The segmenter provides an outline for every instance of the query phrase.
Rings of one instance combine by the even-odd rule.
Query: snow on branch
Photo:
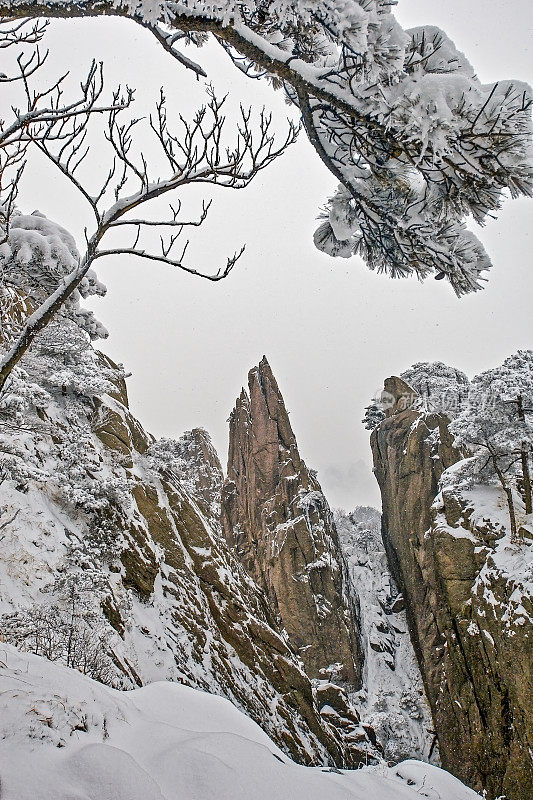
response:
[[[14,0],[0,4],[0,14],[11,19],[112,15],[128,17],[151,31],[158,42],[182,65],[202,77],[204,69],[175,49],[177,42],[201,45],[210,34],[220,43],[236,67],[253,79],[262,77],[287,93],[288,99],[300,109],[306,132],[321,159],[339,182],[339,190],[328,202],[324,219],[315,235],[316,246],[333,256],[348,257],[359,253],[370,267],[394,277],[414,276],[447,279],[459,296],[479,289],[492,262],[479,241],[465,225],[469,216],[481,224],[498,210],[506,194],[531,196],[533,190],[531,88],[517,80],[482,85],[468,61],[441,29],[428,25],[404,31],[393,16],[391,0],[303,0],[267,3],[253,0],[245,5],[231,1],[190,0],[186,3],[143,0],[133,8],[108,2],[50,0],[46,3]]]
[[[205,273],[187,263],[186,256],[189,240],[181,241],[184,231],[202,226],[212,203],[204,201],[200,215],[193,220],[181,218],[181,199],[170,205],[168,217],[152,219],[143,211],[152,201],[192,184],[204,184],[234,189],[244,188],[295,141],[299,128],[289,121],[285,137],[278,138],[273,132],[271,115],[262,110],[257,116],[241,105],[233,139],[226,136],[224,106],[227,98],[218,99],[209,86],[207,103],[189,120],[179,114],[177,131],[169,128],[165,95],[162,90],[153,114],[146,120],[133,118],[127,113],[133,101],[133,92],[129,89],[114,91],[110,104],[98,105],[103,89],[103,74],[94,64],[83,87],[84,103],[60,106],[67,109],[65,115],[58,114],[45,116],[28,135],[29,140],[75,188],[87,202],[94,220],[92,233],[86,229],[86,250],[80,257],[63,229],[49,230],[54,225],[40,216],[25,218],[21,223],[18,216],[0,251],[0,267],[7,265],[9,275],[22,276],[14,288],[32,292],[32,311],[0,363],[0,391],[15,366],[39,333],[68,302],[82,294],[92,265],[97,259],[111,255],[124,255],[167,264],[193,275],[217,282],[228,275],[245,250],[243,245],[215,272]],[[95,180],[95,168],[87,169],[90,160],[91,122],[104,110],[108,111],[103,140],[108,144],[109,165],[94,189],[90,184]],[[141,140],[148,147],[147,137],[141,135],[143,124],[159,151],[158,171],[162,160],[166,165],[166,176],[155,174],[155,155],[148,156],[140,146]],[[120,231],[132,237],[128,243],[122,237],[104,246],[103,238]],[[161,231],[158,249],[147,234],[158,227]],[[45,237],[50,235],[54,243],[51,249]]]
[[[51,85],[39,89],[33,88],[32,80],[39,72],[48,58],[48,51],[42,53],[38,45],[46,31],[47,23],[39,21],[30,26],[27,19],[16,25],[0,21],[0,50],[18,45],[24,48],[16,56],[13,72],[9,75],[3,72],[0,76],[0,83],[18,83],[22,86],[24,108],[12,106],[11,110],[12,118],[10,122],[0,118],[0,244],[7,241],[10,221],[14,211],[20,183],[26,163],[28,147],[40,141],[58,141],[70,135],[69,125],[77,125],[80,120],[87,122],[92,115],[101,115],[128,106],[133,96],[129,94],[110,105],[98,103],[103,91],[103,66],[93,61],[84,80],[80,84],[80,94],[74,101],[64,102],[64,86],[68,73],[64,74]],[[34,45],[28,55],[24,47],[28,45]]]
[[[175,47],[176,42],[183,39],[188,40],[187,34],[180,31],[172,33],[166,31],[159,25],[146,22],[142,25],[147,28],[154,36],[161,46],[180,64],[186,68],[195,72],[198,78],[201,77],[207,78],[207,74],[202,67],[190,59]]]

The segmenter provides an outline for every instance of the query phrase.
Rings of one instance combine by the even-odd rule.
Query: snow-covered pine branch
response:
[[[417,362],[399,376],[414,389],[420,396],[421,400],[420,404],[422,409],[427,412],[444,413],[451,419],[455,418],[467,404],[468,400],[470,383],[468,377],[462,371],[441,362]]]
[[[418,362],[400,374],[400,378],[414,391],[412,396],[405,397],[406,402],[403,408],[409,408],[425,413],[444,413],[449,419],[453,419],[467,406],[469,391],[469,379],[462,371],[441,362]],[[391,397],[382,392],[381,396],[374,397],[371,402],[365,409],[365,414],[362,423],[366,429],[372,431],[378,427],[385,418],[385,409]]]
[[[471,65],[442,31],[430,25],[403,31],[392,13],[390,0],[332,0],[264,3],[256,0],[243,5],[230,0],[217,3],[200,0],[185,3],[143,1],[130,10],[124,5],[86,0],[73,5],[62,0],[32,3],[15,1],[0,3],[0,16],[36,18],[111,15],[128,17],[152,31],[157,41],[183,65],[202,76],[203,68],[174,50],[180,40],[200,45],[210,33],[221,43],[239,69],[254,78],[264,74],[273,85],[283,87],[291,101],[300,108],[306,132],[317,153],[339,181],[339,190],[327,205],[325,220],[315,234],[315,245],[333,256],[348,257],[359,252],[371,267],[396,277],[414,274],[422,279],[429,275],[448,279],[458,296],[479,289],[490,260],[479,240],[464,226],[468,215],[480,223],[500,206],[505,193],[531,195],[533,182],[531,151],[531,89],[519,81],[502,81],[492,85],[481,85]]]

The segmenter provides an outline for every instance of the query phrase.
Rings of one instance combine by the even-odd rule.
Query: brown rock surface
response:
[[[517,577],[496,562],[501,552],[496,545],[504,533],[498,524],[474,514],[468,495],[448,484],[439,496],[439,484],[443,471],[461,459],[448,430],[448,419],[442,414],[426,414],[411,410],[390,414],[372,434],[374,469],[381,491],[383,507],[383,538],[393,574],[405,597],[411,637],[422,674],[437,733],[443,766],[469,785],[493,799],[503,795],[509,800],[530,800],[533,796],[533,774],[530,749],[533,743],[531,628],[523,617],[513,616],[511,597],[523,588]],[[520,594],[521,602],[531,608],[530,602]]]
[[[121,552],[122,580],[126,587],[134,590],[148,608],[155,600],[156,582],[160,582],[165,610],[156,620],[158,626],[162,624],[164,633],[159,635],[158,649],[170,652],[176,666],[176,675],[183,683],[227,696],[268,731],[269,735],[298,762],[307,764],[326,763],[337,766],[354,767],[367,760],[373,749],[367,737],[356,743],[321,715],[319,703],[310,681],[283,635],[264,595],[229,552],[218,527],[222,468],[208,435],[202,428],[185,433],[176,444],[174,453],[178,455],[179,473],[161,466],[159,481],[154,473],[140,481],[138,466],[131,493],[135,506],[127,525],[117,526],[126,546]],[[126,409],[112,405],[113,419],[121,418],[131,434],[120,438],[129,443],[131,462],[140,464],[134,446],[133,430],[138,424]],[[107,439],[98,435],[104,446],[109,446]],[[148,626],[143,633],[151,637],[152,632]]]
[[[66,574],[87,575],[87,602],[94,613],[101,613],[110,665],[105,680],[120,689],[162,680],[175,681],[228,698],[266,730],[273,740],[299,763],[353,768],[376,752],[368,739],[355,742],[335,718],[334,725],[321,714],[316,691],[261,588],[256,585],[229,549],[220,527],[221,466],[205,430],[187,432],[180,440],[153,440],[130,412],[123,373],[104,355],[92,353],[89,378],[109,370],[112,386],[101,392],[68,391],[52,382],[35,395],[35,382],[42,379],[43,369],[39,354],[29,353],[18,391],[27,391],[29,381],[38,403],[26,403],[24,437],[11,442],[3,431],[4,442],[2,467],[9,470],[10,480],[3,480],[2,529],[0,600],[2,615],[20,611],[20,597],[28,608],[59,600],[56,579]],[[3,578],[9,576],[7,590]]]
[[[229,546],[249,574],[264,590],[291,644],[301,657],[308,675],[313,678],[327,678],[359,688],[361,680],[362,657],[359,641],[356,601],[350,591],[346,570],[331,512],[316,478],[300,457],[284,402],[267,360],[263,358],[260,365],[249,372],[249,394],[243,390],[230,417],[230,437],[227,479],[222,490],[222,517],[224,534]]]
[[[395,376],[386,379],[384,383],[384,389],[381,395],[381,401],[385,414],[386,418],[405,410],[412,408],[420,395],[407,383],[402,379]]]
[[[332,720],[320,714],[321,702],[284,634],[265,596],[228,549],[220,530],[220,495],[224,473],[206,430],[194,429],[173,443],[171,468],[160,460],[145,473],[141,456],[150,453],[149,445],[152,441],[128,410],[125,386],[118,386],[117,396],[96,402],[95,435],[105,449],[117,454],[131,482],[131,494],[134,505],[126,521],[118,513],[112,518],[118,542],[123,541],[119,562],[122,584],[142,601],[143,635],[157,642],[156,654],[168,653],[176,665],[169,675],[191,686],[225,695],[257,721],[282,748],[301,764],[323,763],[354,768],[377,752],[367,736],[355,737],[341,712]],[[137,644],[132,643],[118,611],[108,603],[103,609],[107,618],[125,640],[125,649],[118,660],[125,675],[137,682],[146,680]]]

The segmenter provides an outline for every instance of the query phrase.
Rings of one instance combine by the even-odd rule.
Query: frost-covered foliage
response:
[[[512,529],[516,535],[515,502],[512,489],[518,489],[524,497],[526,513],[532,513],[531,460],[533,449],[533,350],[523,350],[516,353],[505,360],[501,366],[486,371],[472,379],[467,406],[450,427],[456,439],[456,443],[471,450],[474,455],[470,463],[471,472],[483,480],[499,482],[505,490],[508,502]]]
[[[469,379],[462,371],[439,362],[418,362],[401,374],[401,378],[413,388],[421,396],[423,410],[434,412],[443,412],[451,418],[457,416],[468,401],[469,385]]]
[[[82,571],[72,569],[59,576],[51,587],[48,600],[0,617],[0,630],[5,640],[26,651],[63,664],[103,683],[113,684],[116,672],[110,653],[113,633],[102,615],[98,600],[102,593],[103,583],[101,574],[95,569]]]
[[[11,288],[0,282],[0,346],[11,341],[20,330],[24,321],[31,312],[28,300],[15,289]]]
[[[208,433],[203,429],[197,428],[186,432],[177,440],[162,438],[150,444],[146,453],[147,460],[151,468],[161,475],[168,473],[173,474],[190,496],[202,505],[202,511],[218,526],[220,514],[220,495],[223,479],[223,472],[219,460]]]
[[[385,418],[385,414],[378,400],[374,401],[366,407],[364,416],[362,423],[366,429],[371,431],[378,427]]]
[[[175,48],[180,39],[200,46],[212,32],[241,70],[254,77],[265,75],[276,86],[284,87],[290,101],[300,109],[304,128],[318,155],[340,183],[336,194],[329,200],[324,221],[315,234],[316,247],[334,256],[362,255],[370,267],[396,277],[414,274],[421,279],[429,275],[448,279],[458,296],[479,289],[490,260],[479,240],[464,225],[468,215],[480,223],[500,206],[504,194],[531,195],[533,182],[531,151],[531,88],[522,82],[505,80],[488,86],[480,83],[471,64],[441,29],[428,25],[404,31],[395,19],[390,0],[280,0],[274,3],[196,0],[181,4],[164,0],[141,0],[129,14],[153,33],[157,41],[183,65],[204,77],[204,70]],[[129,13],[121,6],[111,2],[96,5],[89,0],[73,5],[60,0],[44,3],[13,5],[13,14],[74,16]]]
[[[162,437],[151,444],[146,453],[146,457],[151,468],[158,472],[169,471],[181,475],[185,466],[183,457],[183,453],[178,441],[170,438]]]
[[[105,510],[113,503],[128,506],[129,486],[123,476],[104,465],[94,445],[90,420],[94,413],[94,401],[99,397],[114,390],[122,374],[120,369],[112,367],[91,347],[86,333],[71,319],[59,316],[40,335],[19,366],[14,369],[0,396],[0,468],[2,476],[14,480],[22,488],[31,479],[47,485],[75,507],[89,514]],[[45,441],[38,441],[33,434],[41,434]]]
[[[464,217],[471,215],[479,222],[500,205],[504,188],[514,195],[532,193],[530,87],[519,82],[504,81],[485,86],[476,78],[474,69],[445,33],[432,25],[402,31],[385,0],[336,0],[317,4],[302,0],[297,3],[249,4],[245,11],[231,2],[224,6],[211,6],[199,0],[191,11],[234,26],[236,34],[228,42],[238,50],[240,42],[249,43],[257,62],[268,71],[277,72],[261,54],[280,62],[279,74],[291,99],[300,107],[305,129],[319,155],[341,183],[326,212],[326,220],[315,233],[316,246],[334,256],[348,257],[359,252],[371,267],[398,277],[413,273],[422,278],[431,273],[448,278],[459,296],[480,287],[480,276],[491,264],[479,240],[464,226]]]
[[[115,655],[117,635],[103,612],[104,606],[118,606],[106,578],[108,565],[116,562],[123,544],[116,522],[128,515],[131,505],[131,487],[118,455],[111,450],[103,454],[94,430],[101,422],[99,411],[106,393],[115,393],[124,373],[92,348],[87,334],[72,317],[58,316],[39,336],[11,375],[0,395],[0,481],[2,488],[0,523],[3,527],[2,580],[9,576],[7,587],[0,595],[1,604],[9,609],[0,619],[0,635],[24,649],[79,670],[100,681],[117,685],[130,685],[117,668]],[[21,564],[28,564],[26,578],[20,574]],[[53,570],[46,566],[52,553],[54,560]],[[26,590],[21,587],[35,582],[36,586]],[[24,541],[28,530],[31,544]]]
[[[9,279],[17,288],[21,289],[29,296],[40,296],[51,293],[56,287],[60,279],[73,270],[79,257],[74,239],[66,230],[49,220],[41,212],[36,211],[29,215],[14,213],[10,221],[8,240],[0,246],[0,257],[2,261],[4,280]]]
[[[468,403],[469,388],[470,384],[467,376],[462,372],[441,362],[418,362],[402,373],[400,377],[414,390],[406,399],[405,408],[410,408],[428,413],[444,413],[450,418],[455,418]],[[362,422],[366,429],[372,431],[378,427],[385,418],[384,403],[385,396],[388,403],[392,400],[390,396],[383,392],[381,397],[374,398],[369,406],[365,407],[365,414]]]
[[[522,441],[530,442],[533,438],[533,350],[518,352],[505,360],[501,366],[486,371],[472,379],[468,405],[462,414],[453,422],[452,429],[460,443],[483,446],[490,442],[496,450],[511,452],[518,450]]]
[[[61,280],[71,273],[77,265],[80,257],[71,234],[36,210],[28,215],[16,212],[11,216],[7,237],[0,245],[0,308],[2,316],[11,319],[11,326],[2,331],[1,341],[8,344],[21,327],[25,317],[57,288]],[[81,307],[79,299],[93,295],[105,296],[106,289],[98,280],[94,272],[90,269],[77,290],[70,295],[63,308],[63,313],[94,339],[107,337],[107,332],[90,311]],[[12,315],[13,303],[17,303],[18,315]]]
[[[533,445],[533,351],[520,351],[506,359],[501,366],[481,373],[472,380],[467,407],[452,424],[451,429],[458,443],[476,449],[495,454],[497,458],[506,459],[515,464],[524,446],[530,455]]]
[[[120,374],[120,370],[110,367],[91,346],[87,336],[77,323],[65,318],[52,321],[39,335],[27,360],[31,360],[33,369],[41,385],[49,390],[59,389],[64,394],[72,394],[90,398],[113,392],[116,388],[115,383]]]

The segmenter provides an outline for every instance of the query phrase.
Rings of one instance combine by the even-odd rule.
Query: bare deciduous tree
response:
[[[64,74],[45,88],[34,88],[32,83],[42,70],[48,58],[48,51],[42,52],[39,46],[43,39],[48,23],[40,20],[32,24],[29,20],[15,21],[0,21],[0,51],[16,47],[21,48],[15,58],[14,68],[11,74],[0,73],[0,84],[21,84],[23,106],[11,106],[11,120],[0,120],[0,186],[1,240],[6,240],[9,230],[9,221],[14,209],[21,177],[27,162],[28,145],[45,137],[50,141],[61,137],[61,128],[58,123],[110,112],[124,107],[123,101],[109,105],[99,105],[104,86],[102,66],[93,62],[85,78],[81,83],[79,96],[71,101],[65,101],[63,87],[69,72]]]
[[[89,206],[93,219],[92,229],[85,228],[85,251],[78,257],[73,257],[49,292],[34,294],[32,310],[0,363],[0,392],[14,367],[40,332],[78,289],[97,259],[111,255],[124,255],[167,264],[211,281],[219,281],[227,276],[244,251],[242,245],[215,274],[205,274],[187,263],[186,256],[189,240],[182,241],[187,229],[202,226],[211,204],[204,202],[198,218],[190,220],[181,217],[182,203],[178,197],[163,220],[145,217],[145,207],[156,199],[196,183],[234,189],[245,188],[255,176],[281,155],[297,136],[297,127],[289,121],[286,136],[279,141],[273,131],[272,116],[263,110],[254,117],[251,110],[241,107],[232,142],[226,136],[224,106],[227,98],[217,99],[212,88],[208,87],[208,101],[190,121],[180,115],[178,131],[169,130],[165,96],[162,89],[155,109],[146,126],[166,167],[166,175],[160,178],[140,145],[143,121],[125,114],[133,103],[133,91],[128,88],[115,90],[109,104],[100,104],[104,88],[102,67],[93,63],[81,88],[81,98],[70,103],[63,103],[63,85],[66,75],[44,91],[33,91],[28,80],[44,63],[45,58],[35,49],[31,57],[16,58],[28,108],[24,113],[14,109],[15,120],[0,133],[0,152],[6,152],[4,171],[17,166],[8,190],[9,200],[4,216],[5,242],[8,247],[3,276],[6,285],[17,271],[10,262],[9,229],[21,172],[26,162],[28,145],[36,147],[75,188]],[[108,170],[95,188],[86,172],[91,153],[91,122],[105,113],[107,118],[103,131],[109,154]],[[44,28],[33,26],[33,34],[18,43],[31,43],[42,38]],[[146,243],[148,233],[152,228],[160,233],[158,249]],[[108,242],[110,235],[119,232],[131,234],[127,243],[120,237]],[[14,29],[5,29],[5,40],[16,36]],[[22,288],[15,282],[9,298],[13,299],[13,291]]]

